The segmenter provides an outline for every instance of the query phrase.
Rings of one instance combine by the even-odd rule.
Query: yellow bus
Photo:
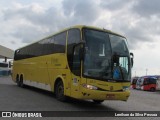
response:
[[[77,25],[61,31],[55,34],[49,36],[41,40],[21,48],[15,50],[12,79],[16,82],[18,86],[23,87],[23,85],[27,85],[53,92],[58,100],[64,101],[69,97],[79,99],[88,100],[92,100],[97,103],[101,103],[105,100],[119,100],[126,101],[130,95],[129,87],[130,87],[131,72],[131,68],[133,64],[133,53],[129,52],[126,38],[123,36],[108,30],[94,27],[90,26],[81,25]]]

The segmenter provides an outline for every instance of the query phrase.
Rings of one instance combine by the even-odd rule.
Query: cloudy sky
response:
[[[0,44],[6,47],[10,48],[14,50],[37,40],[50,34],[60,30],[67,27],[79,24],[94,26],[111,30],[119,33],[127,37],[130,49],[130,51],[134,53],[135,59],[134,58],[133,76],[138,75],[145,75],[147,69],[147,74],[160,74],[160,24],[160,0],[0,0]]]

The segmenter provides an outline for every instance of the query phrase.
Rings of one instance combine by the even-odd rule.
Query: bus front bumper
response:
[[[94,90],[83,90],[83,92],[82,90],[80,94],[79,98],[80,97],[79,99],[87,99],[102,100],[118,100],[127,101],[130,95],[130,91],[129,90],[117,92],[106,91]]]

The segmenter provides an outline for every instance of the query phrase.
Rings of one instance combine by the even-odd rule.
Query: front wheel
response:
[[[155,92],[155,88],[153,87],[151,88],[150,89],[151,92]]]
[[[55,95],[57,99],[57,100],[61,101],[65,101],[66,100],[66,96],[64,94],[64,86],[62,81],[59,81],[56,85],[55,91]]]
[[[93,102],[97,104],[101,104],[104,100],[93,100]]]

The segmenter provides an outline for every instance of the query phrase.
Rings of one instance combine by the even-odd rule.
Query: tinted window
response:
[[[49,41],[49,42],[48,46],[47,44],[48,54],[52,54],[55,53],[54,48],[54,36],[52,36]]]
[[[66,32],[62,32],[64,33],[56,34],[58,35],[54,36],[54,48],[55,52],[60,53],[64,53],[65,52],[66,38]]]
[[[51,53],[50,51],[51,51],[49,47],[50,41],[51,38],[47,38],[39,42],[37,48],[37,52],[36,56],[43,55],[47,55]],[[38,53],[39,53],[39,54],[38,55]]]
[[[133,82],[131,83],[136,84],[137,80],[138,79],[133,79]]]
[[[118,53],[123,55],[127,55],[128,57],[129,52],[127,47],[127,43],[125,38],[118,36],[109,34],[111,35],[109,35],[110,39],[112,48],[112,52],[114,53]]]
[[[149,83],[152,84],[156,84],[156,79],[154,78],[149,78]]]
[[[8,67],[8,64],[6,63],[0,63],[0,67]]]
[[[80,31],[79,29],[71,29],[68,31],[68,35],[67,48],[67,57],[69,66],[72,71],[74,70],[72,70],[73,60],[73,53],[75,44],[80,42],[81,39],[80,34],[81,36]],[[74,56],[74,57],[76,61],[76,56]],[[77,51],[76,48],[75,50]]]
[[[74,46],[73,60],[72,71],[75,75],[80,76],[80,70],[81,72],[80,65],[80,61],[79,54],[81,46],[79,45],[75,47]]]
[[[36,57],[38,56],[51,54],[56,53],[63,53],[65,52],[66,40],[66,32],[61,32],[63,33],[60,33],[54,36],[52,36],[48,38],[42,40],[38,42],[34,43],[30,45],[15,51],[15,53],[14,60],[18,60],[27,58]]]
[[[80,40],[80,30],[78,29],[72,29],[68,31],[68,44],[74,44],[79,42]]]
[[[101,79],[111,79],[113,78],[118,79],[116,78],[111,76],[113,76],[111,68],[111,47],[109,37],[107,33],[102,31],[98,31],[93,29],[84,29],[83,34],[84,32],[84,39],[86,43],[85,46],[84,66],[83,73],[86,77]]]

